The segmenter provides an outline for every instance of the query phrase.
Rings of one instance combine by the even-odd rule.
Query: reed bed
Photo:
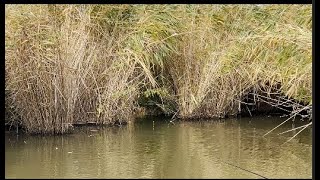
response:
[[[139,106],[138,102],[141,97],[159,97],[155,103],[163,112],[184,119],[209,117],[223,117],[237,113],[244,98],[249,92],[266,92],[269,96],[274,88],[286,96],[304,104],[311,105],[311,74],[312,70],[311,47],[312,18],[311,13],[311,5],[267,5],[263,6],[249,5],[6,5],[6,107],[6,111],[15,112],[14,118],[6,118],[7,123],[20,122],[27,132],[36,133],[64,133],[72,129],[72,125],[78,123],[114,124],[129,121]]]
[[[131,77],[135,70],[135,64],[126,60],[124,56],[117,55],[119,47],[118,39],[111,39],[119,32],[101,32],[97,35],[99,24],[92,24],[94,7],[80,6],[28,5],[14,6],[6,6],[7,14],[6,23],[6,67],[7,77],[6,86],[10,94],[8,98],[12,103],[20,116],[23,125],[29,133],[64,133],[71,129],[74,123],[89,123],[106,124],[127,121],[133,109],[135,93],[131,91],[135,91],[134,79]],[[24,12],[22,14],[13,11]]]

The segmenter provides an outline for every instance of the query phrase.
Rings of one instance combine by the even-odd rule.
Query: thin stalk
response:
[[[313,123],[311,122],[308,124],[302,129],[292,137],[284,143],[281,145],[285,144],[291,140],[299,134],[305,129]]]
[[[288,130],[284,132],[280,133],[278,133],[278,135],[285,134],[285,133],[293,131],[304,127],[309,125],[310,124],[305,124],[307,125],[300,126],[296,128]]]

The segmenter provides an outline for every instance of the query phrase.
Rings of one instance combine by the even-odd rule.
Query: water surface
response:
[[[21,135],[17,136],[11,133],[6,133],[5,140],[5,178],[220,178],[259,178],[263,176],[269,178],[312,178],[312,129],[308,128],[288,143],[282,144],[298,131],[280,135],[276,134],[307,123],[297,121],[294,125],[290,121],[265,137],[261,136],[286,119],[265,117],[263,118],[249,118],[188,122],[177,122],[173,124],[164,119],[150,119],[129,124],[121,127],[93,127],[79,128],[72,134],[60,136],[33,136]]]

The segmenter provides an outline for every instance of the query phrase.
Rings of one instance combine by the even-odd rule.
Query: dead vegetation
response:
[[[6,43],[5,51],[6,75],[6,110],[15,115],[7,118],[6,123],[20,122],[27,132],[36,133],[67,133],[75,123],[111,124],[129,121],[138,107],[139,97],[157,97],[153,104],[161,109],[163,113],[173,115],[182,119],[222,117],[238,114],[242,104],[246,104],[244,98],[252,92],[252,97],[268,103],[272,106],[293,108],[290,113],[294,114],[305,107],[311,107],[311,74],[312,70],[311,45],[311,5],[269,5],[263,6],[245,5],[76,5],[6,5],[5,33]],[[276,90],[280,96],[275,100],[271,95],[278,84],[282,84]],[[259,89],[263,89],[264,94],[258,93]]]

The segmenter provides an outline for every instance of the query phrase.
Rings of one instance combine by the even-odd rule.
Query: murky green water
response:
[[[292,128],[292,122],[286,124],[267,136],[261,136],[285,119],[265,118],[250,119],[244,117],[240,120],[230,119],[223,121],[185,122],[177,122],[173,124],[164,121],[154,120],[147,120],[121,127],[113,127],[99,128],[95,127],[83,128],[72,134],[61,136],[29,136],[6,134],[5,141],[5,178],[261,178],[253,172],[268,178],[312,178],[312,135],[311,128],[307,129],[291,141],[281,146],[294,132],[281,135],[276,134]],[[299,122],[296,126],[304,123]]]

